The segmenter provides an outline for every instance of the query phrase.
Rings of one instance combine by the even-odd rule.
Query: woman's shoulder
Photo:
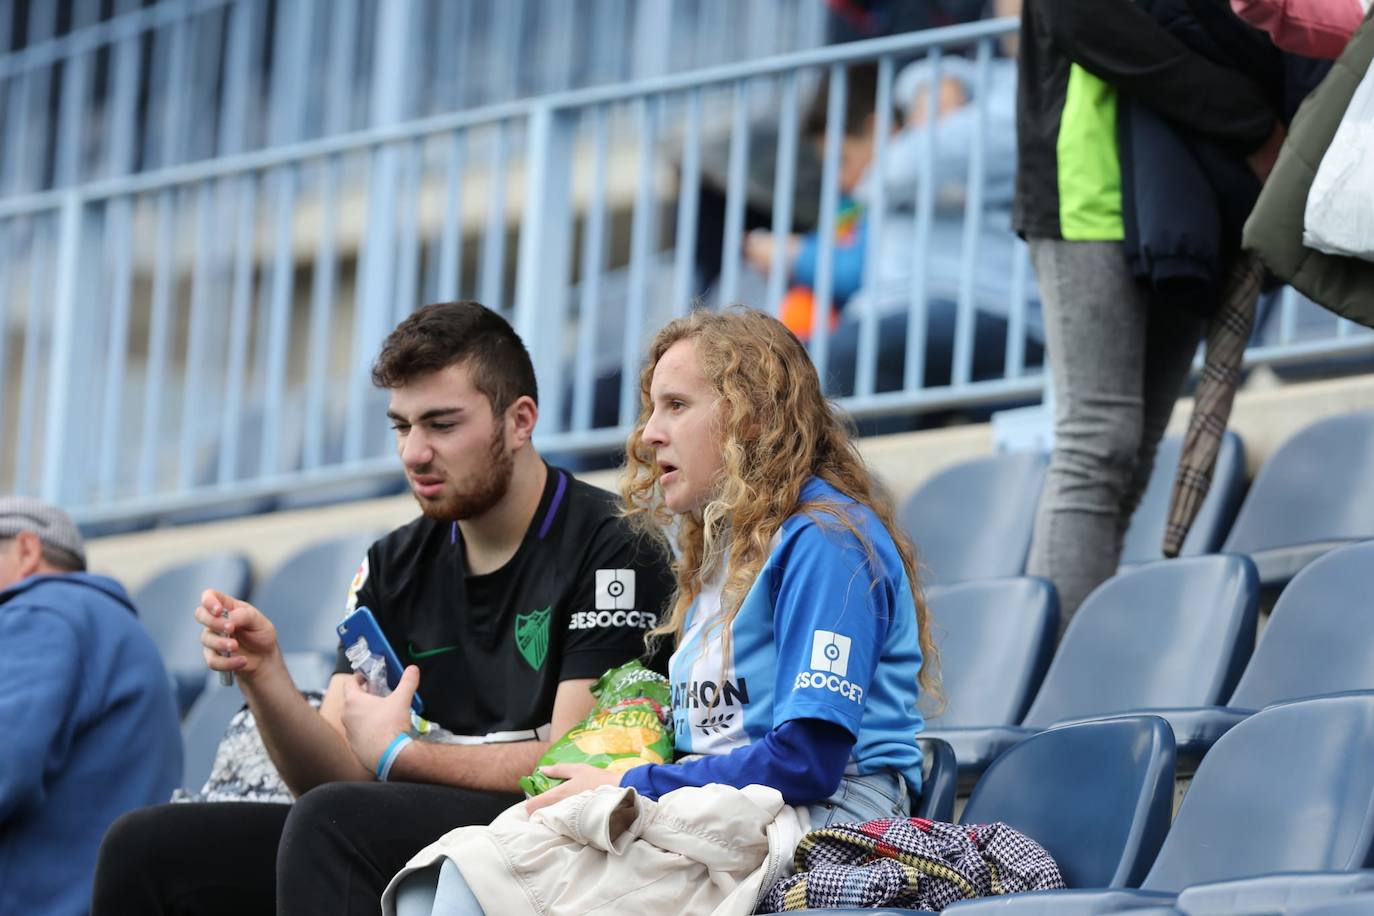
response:
[[[801,489],[798,508],[787,521],[792,524],[805,524],[805,520],[815,522],[814,513],[808,510],[818,508],[841,514],[846,518],[865,525],[882,524],[871,507],[853,498],[822,478],[810,477]]]
[[[848,495],[820,478],[813,477],[803,486],[798,508],[782,525],[777,545],[814,542],[819,538],[843,548],[857,547],[882,552],[893,548],[892,540],[881,520],[872,508]]]

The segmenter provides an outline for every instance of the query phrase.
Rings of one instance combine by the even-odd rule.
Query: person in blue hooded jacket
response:
[[[180,781],[182,752],[176,707],[166,671],[123,586],[110,578],[86,572],[84,545],[78,529],[64,512],[33,498],[0,497],[0,727],[6,738],[0,745],[0,913],[82,914],[88,911],[94,867],[103,833],[118,816],[134,808],[166,800]]]

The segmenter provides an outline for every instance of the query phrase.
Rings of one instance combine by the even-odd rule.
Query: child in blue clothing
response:
[[[780,322],[755,310],[735,309],[722,313],[699,312],[671,323],[656,336],[641,383],[644,408],[629,441],[622,490],[629,516],[658,538],[673,530],[678,591],[671,615],[652,635],[676,640],[670,667],[678,753],[702,756],[679,763],[643,766],[618,774],[579,764],[547,768],[546,773],[569,781],[527,803],[532,810],[597,785],[620,783],[653,799],[678,787],[712,783],[773,785],[791,805],[811,806],[812,824],[906,814],[908,793],[920,789],[921,755],[914,738],[924,722],[917,708],[919,689],[933,690],[933,651],[910,543],[897,526],[840,418],[821,394],[818,377],[803,346]]]
[[[881,169],[877,168],[876,63],[857,63],[848,68],[847,91],[839,126],[841,137],[836,166],[839,193],[830,259],[831,333],[827,378],[832,396],[853,394],[861,324],[868,314],[878,318],[876,392],[903,388],[911,313],[925,323],[924,385],[936,386],[950,383],[960,301],[967,297],[974,307],[972,378],[1000,377],[1005,368],[1006,337],[1014,303],[1013,277],[1021,244],[1009,227],[1016,161],[1016,61],[1001,57],[990,60],[983,83],[975,62],[951,53],[936,67],[927,59],[904,66],[892,85],[892,127]],[[744,258],[762,275],[767,275],[776,257],[785,266],[791,287],[777,307],[778,316],[806,342],[814,330],[815,291],[821,239],[817,233],[780,237],[756,228],[744,239]],[[803,134],[821,151],[829,124],[825,80],[803,122]],[[983,145],[977,238],[968,237],[971,154],[979,137]],[[1026,356],[1034,364],[1042,339],[1037,293],[1031,283],[1024,327]],[[929,223],[918,215],[926,192],[930,195]],[[966,255],[975,259],[970,277],[964,277]],[[872,208],[880,197],[884,202],[880,220]]]

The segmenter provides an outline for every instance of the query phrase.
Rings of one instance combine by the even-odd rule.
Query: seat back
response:
[[[299,691],[315,691],[326,692],[333,675],[337,656],[336,652],[305,651],[284,653],[283,660],[294,683]]]
[[[244,705],[244,698],[237,687],[224,687],[219,684],[215,673],[211,673],[207,679],[207,684],[188,713],[182,725],[183,753],[183,772],[182,787],[190,792],[199,792],[210,775],[217,750],[231,719]]]
[[[935,640],[939,650],[941,683],[946,706],[927,722],[933,728],[1016,724],[1020,722],[1044,676],[1054,650],[1058,621],[1058,600],[1050,581],[1026,576],[956,584],[931,589],[927,595]]]
[[[1261,468],[1240,510],[1223,548],[1228,552],[1267,556],[1261,563],[1262,575],[1268,565],[1290,577],[1312,553],[1312,547],[1374,538],[1374,476],[1366,472],[1374,461],[1374,411],[1364,411],[1322,419],[1298,431],[1280,446]]]
[[[206,668],[200,641],[202,627],[194,618],[193,613],[205,588],[213,588],[236,597],[248,598],[251,573],[248,558],[239,552],[223,551],[178,563],[161,571],[139,588],[132,597],[141,621],[152,637],[176,688],[180,710],[185,711],[203,687]]]
[[[1281,872],[1343,870],[1367,867],[1374,845],[1374,749],[1374,691],[1315,698],[1271,707],[1243,720],[1219,739],[1203,758],[1161,850],[1142,887],[1173,893],[1193,884]]]
[[[1023,724],[1041,729],[1061,720],[1155,707],[1204,706],[1222,703],[1236,683],[1254,645],[1259,595],[1258,581],[1251,561],[1241,556],[1213,555],[1160,561],[1124,570],[1094,590],[1085,600],[1069,626]]]
[[[1054,858],[1068,887],[1078,888],[1135,887],[1146,874],[1169,826],[1174,783],[1175,748],[1172,732],[1163,720],[1153,716],[1133,716],[1068,725],[1037,734],[1014,746],[997,759],[978,782],[961,817],[962,824],[1003,821],[1041,844]]]
[[[1245,487],[1245,460],[1243,443],[1235,432],[1228,430],[1223,435],[1207,495],[1200,507],[1181,549],[1181,556],[1195,556],[1217,552],[1224,541],[1241,503]],[[1170,436],[1160,442],[1149,482],[1126,533],[1120,563],[1125,566],[1163,559],[1161,547],[1183,442],[1183,436]]]
[[[317,542],[288,557],[257,591],[256,604],[275,624],[280,648],[286,652],[314,651],[331,652],[337,648],[338,636],[335,627],[343,618],[348,587],[368,549],[378,536],[377,532],[368,531],[350,534]]]
[[[1371,586],[1374,582],[1374,540],[1334,550],[1312,562],[1294,577],[1278,598],[1264,632],[1229,702],[1233,706],[1255,710],[1282,701],[1323,694],[1374,688],[1374,627],[1370,626]]]
[[[1007,453],[975,458],[940,471],[914,492],[901,508],[900,522],[915,543],[928,585],[1020,575],[1024,570],[1047,457],[1038,453]]]
[[[957,764],[953,747],[943,739],[918,736],[917,743],[922,753],[923,783],[920,797],[914,800],[911,807],[913,816],[944,822],[952,821],[956,797],[958,777]]]
[[[248,557],[236,551],[221,551],[178,563],[159,571],[132,595],[141,620],[156,644],[169,670],[176,670],[187,665],[203,673],[205,668],[200,641],[202,626],[192,616],[205,588],[213,588],[233,596],[247,599],[251,573]]]

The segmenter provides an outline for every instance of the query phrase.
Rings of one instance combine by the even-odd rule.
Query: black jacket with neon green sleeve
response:
[[[1178,126],[1247,153],[1259,147],[1274,130],[1273,107],[1260,87],[1245,75],[1215,63],[1189,49],[1131,0],[1025,0],[1022,13],[1018,91],[1018,171],[1012,223],[1022,236],[1107,241],[1122,240],[1120,163],[1117,150],[1116,93],[1124,93]],[[1225,0],[1192,0],[1201,4]]]

